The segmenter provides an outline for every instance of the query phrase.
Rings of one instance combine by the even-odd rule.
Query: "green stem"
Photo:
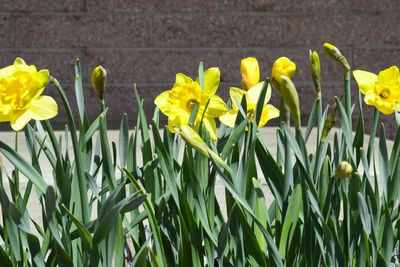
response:
[[[287,124],[289,127],[290,125],[290,113],[289,108],[285,102],[282,96],[280,96],[280,116],[281,120]]]
[[[15,168],[14,171],[14,200],[18,208],[19,196],[19,173],[18,168]],[[15,152],[18,152],[18,135],[19,131],[15,131]]]
[[[344,77],[345,93],[345,106],[347,114],[349,120],[350,128],[352,131],[352,126],[351,107],[351,101],[350,82],[350,70],[345,70],[344,74],[345,78]]]

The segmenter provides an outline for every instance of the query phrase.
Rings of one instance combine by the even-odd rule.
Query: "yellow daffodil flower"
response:
[[[384,114],[388,115],[393,113],[395,109],[395,104],[400,102],[400,77],[399,70],[395,65],[385,70],[380,71],[378,75],[370,72],[359,70],[353,71],[353,74],[358,84],[360,90],[365,96],[364,100],[367,105],[371,105],[375,106],[378,110]]]
[[[221,116],[219,118],[221,122],[229,127],[233,128],[235,123],[237,114],[239,110],[237,100],[240,105],[243,95],[246,97],[247,107],[247,115],[253,112],[250,119],[253,123],[254,117],[254,113],[261,90],[263,86],[264,82],[261,82],[250,88],[248,91],[233,87],[230,90],[230,94],[232,102],[232,109],[228,110],[228,112]],[[272,105],[271,104],[267,104],[271,97],[271,88],[269,84],[267,90],[267,91],[264,103],[258,128],[264,126],[270,119],[274,118],[279,117],[279,110]]]
[[[280,57],[274,62],[271,75],[273,79],[275,79],[280,85],[281,81],[281,77],[282,75],[286,76],[291,79],[295,73],[296,69],[296,64],[286,57]]]
[[[241,79],[242,89],[247,91],[247,90],[258,83],[260,78],[259,67],[258,63],[256,58],[252,57],[247,57],[249,58],[242,59],[241,62]]]
[[[218,117],[227,111],[226,105],[222,99],[214,94],[219,86],[220,76],[219,68],[213,67],[204,72],[204,92],[201,88],[198,80],[194,81],[189,77],[181,73],[176,74],[176,81],[172,89],[164,92],[157,96],[154,102],[157,106],[168,118],[168,127],[171,132],[175,132],[174,126],[186,125],[188,124],[190,115],[196,103],[199,102],[199,108],[195,122],[194,128],[197,132],[204,112],[203,122],[212,139],[217,140],[216,131],[216,124],[214,118]],[[206,111],[204,113],[208,100],[209,102]]]
[[[24,128],[24,127],[31,119],[40,120],[44,120],[49,119],[57,115],[58,109],[56,102],[51,96],[40,96],[49,81],[49,74],[48,70],[40,70],[39,73],[34,65],[28,66],[22,58],[17,58],[13,65],[0,69],[0,122],[9,121],[13,130],[18,131]]]

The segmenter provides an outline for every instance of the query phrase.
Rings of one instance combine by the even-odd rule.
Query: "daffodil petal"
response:
[[[207,69],[204,73],[204,80],[205,92],[209,95],[214,95],[216,92],[220,82],[220,72],[219,68],[215,67],[214,67]],[[199,78],[198,77],[195,81],[199,83]]]
[[[369,91],[372,90],[374,90],[375,86],[375,82],[377,81],[378,76],[375,74],[370,72],[359,70],[355,70],[354,72],[353,70],[353,75],[358,84],[360,92],[362,93],[365,94]]]
[[[378,77],[378,79],[377,77],[379,83],[383,83],[393,81],[398,81],[400,80],[400,76],[399,69],[395,66],[393,66],[389,68],[379,72]]]
[[[18,64],[22,65],[26,65],[25,61],[21,58],[19,57],[17,57],[14,62],[15,65],[19,65]]]
[[[174,85],[174,87],[176,86],[180,86],[189,84],[193,82],[193,79],[189,77],[182,73],[178,73],[177,75],[176,73],[176,81]]]
[[[213,118],[218,117],[223,114],[227,111],[227,107],[225,102],[218,96],[214,95],[212,95],[209,100],[209,103],[206,110],[205,116],[208,117]]]
[[[249,96],[249,101],[252,103],[256,104],[258,101],[259,95],[260,97],[261,90],[265,82],[260,82],[249,89],[247,92]],[[271,87],[269,83],[267,89],[267,90],[265,98],[264,103],[268,103],[271,97]]]
[[[31,110],[32,114],[32,119],[39,120],[46,120],[55,117],[58,113],[58,109],[56,101],[51,97],[49,96],[39,96],[32,100],[32,101],[29,108]]]
[[[210,118],[204,118],[203,121],[203,123],[209,133],[212,140],[215,141],[217,140],[216,131],[216,124],[214,119]]]
[[[32,118],[32,112],[28,109],[25,110],[17,111],[10,114],[10,122],[11,126],[14,131],[18,131],[22,130],[25,126]]]
[[[365,94],[364,102],[368,105],[375,105],[375,93],[372,91],[367,91],[366,96]]]
[[[229,127],[233,128],[235,124],[236,119],[238,112],[237,110],[230,109],[229,111],[219,117],[219,119],[221,122],[222,123]]]
[[[154,101],[155,105],[166,115],[169,116],[170,114],[169,109],[170,111],[170,104],[168,101],[168,100],[171,90],[167,90],[169,91],[165,91],[156,97]]]
[[[0,105],[0,122],[10,121],[10,116],[9,114],[10,110],[10,106],[8,105]]]
[[[235,87],[231,87],[230,90],[230,94],[232,106],[234,110],[238,110],[238,104],[240,105],[242,98],[243,95],[246,94],[246,91],[240,89]]]
[[[262,127],[271,119],[279,117],[280,113],[280,112],[277,108],[270,104],[266,104],[268,105],[264,105],[261,116],[260,121],[258,125],[258,128]]]

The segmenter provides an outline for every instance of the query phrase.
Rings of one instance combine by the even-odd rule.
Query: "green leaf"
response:
[[[315,122],[318,112],[320,105],[320,98],[317,98],[313,105],[309,118],[305,134],[305,139],[304,137],[305,143],[307,143],[308,139],[315,124]]]
[[[385,129],[382,123],[381,128],[379,142],[379,158],[378,156],[379,169],[380,173],[379,174],[381,181],[382,186],[385,196],[386,201],[389,201],[388,189],[389,173],[389,162],[387,149],[386,144],[386,140]]]
[[[81,221],[80,221],[69,211],[65,205],[61,203],[61,207],[65,210],[69,218],[70,218],[77,228],[82,238],[86,241],[90,248],[92,248],[92,238],[91,234],[87,228],[83,225]]]
[[[294,229],[297,223],[301,209],[302,205],[302,191],[301,186],[299,183],[294,190],[294,192],[291,196],[289,200],[289,205],[286,213],[284,219],[279,245],[279,252],[282,258],[285,258],[286,250],[287,245],[291,242],[288,237],[290,228]]]
[[[198,70],[199,78],[199,82],[200,86],[203,91],[205,90],[204,75],[204,71],[203,62],[200,62]]]
[[[371,232],[371,220],[367,205],[363,195],[359,192],[357,194],[358,204],[360,215],[360,217],[365,233],[369,236]]]
[[[121,121],[119,135],[119,154],[120,162],[121,166],[126,166],[129,142],[128,122],[127,115],[125,112],[124,114]]]
[[[77,103],[77,105],[80,117],[80,121],[83,126],[84,119],[85,109],[85,108],[83,92],[82,79],[81,67],[80,64],[79,59],[77,59],[75,65],[75,92]]]
[[[6,144],[4,142],[0,141],[0,151],[10,162],[17,169],[35,185],[39,190],[40,194],[42,194],[46,191],[47,185],[47,184],[43,178],[34,168],[31,164],[30,164],[17,153],[16,154],[15,150]]]

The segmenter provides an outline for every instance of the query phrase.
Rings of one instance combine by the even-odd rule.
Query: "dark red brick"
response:
[[[136,12],[145,11],[170,12],[179,12],[186,11],[184,12],[197,11],[218,11],[218,1],[212,0],[197,1],[193,0],[184,1],[164,0],[166,1],[152,0],[138,0],[134,1],[122,0],[109,1],[103,0],[87,0],[87,7],[88,11],[132,11]]]
[[[350,7],[350,0],[332,0],[328,1],[310,0],[306,1],[286,0],[261,0],[239,1],[222,0],[222,7],[224,11],[230,11],[241,12],[245,11],[254,12],[272,12],[270,13],[280,12],[329,12],[348,11]]]
[[[78,12],[83,11],[84,1],[78,0],[62,0],[64,1],[58,0],[20,0],[16,1],[2,1],[2,11],[21,12],[49,12],[53,11],[62,12]]]
[[[111,83],[152,83],[167,82],[172,84],[175,80],[175,74],[181,72],[195,79],[198,75],[198,64],[203,60],[205,68],[218,66],[218,56],[217,52],[203,51],[188,51],[148,50],[143,51],[131,49],[127,50],[113,51],[101,49],[88,50],[87,59],[87,72],[90,73],[97,65],[101,65],[107,69],[108,75],[108,81]]]
[[[353,51],[353,59],[354,63],[353,65],[353,69],[359,69],[372,72],[378,74],[378,72],[394,65],[398,65],[400,61],[400,48],[396,49],[367,49],[355,48]]]
[[[382,0],[378,1],[370,0],[354,0],[352,4],[352,6],[353,10],[357,11],[372,12],[396,12],[400,11],[400,2],[396,0]]]
[[[155,46],[164,47],[243,47],[247,46],[262,47],[281,46],[283,43],[283,18],[279,17],[228,15],[221,16],[213,15],[208,16],[198,15],[189,15],[185,16],[178,15],[174,16],[155,16],[153,23],[153,41]]]
[[[337,46],[342,45],[350,45],[353,43],[351,23],[348,16],[292,16],[288,17],[287,32],[287,46],[320,46],[326,42],[334,44]]]
[[[0,16],[0,47],[9,47],[11,43],[11,21],[10,17],[2,16]]]
[[[106,15],[104,16],[42,16],[20,17],[16,21],[16,43],[17,47],[89,47],[116,47],[145,46],[149,44],[149,21],[147,17],[143,16],[139,16],[119,15],[119,16]]]
[[[370,45],[374,46],[383,45],[400,45],[400,33],[395,26],[399,21],[398,16],[347,16],[335,15],[333,16],[294,16],[288,17],[287,36],[287,45],[290,46],[318,45],[319,46],[326,42],[331,43],[337,46],[363,46]]]

